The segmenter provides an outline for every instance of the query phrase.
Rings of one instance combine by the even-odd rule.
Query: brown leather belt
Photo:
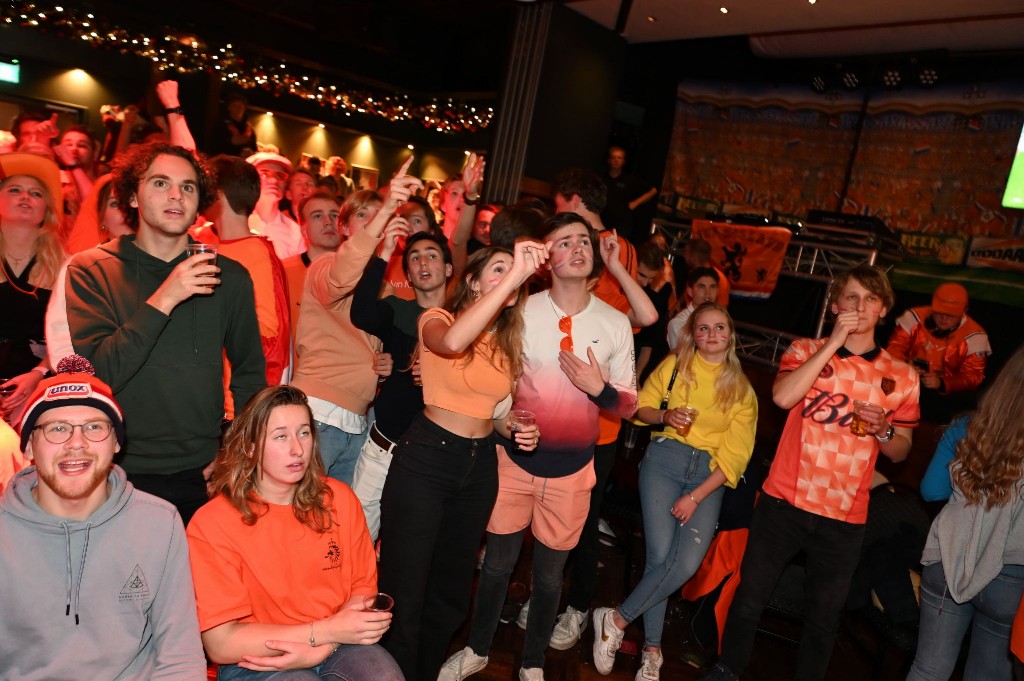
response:
[[[392,442],[379,431],[374,421],[369,430],[369,437],[372,442],[380,448],[389,454],[391,454],[396,444]]]

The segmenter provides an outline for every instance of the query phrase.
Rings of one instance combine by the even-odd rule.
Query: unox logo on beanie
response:
[[[65,383],[52,386],[48,389],[44,395],[44,400],[68,398],[83,398],[93,395],[92,387],[87,383]]]

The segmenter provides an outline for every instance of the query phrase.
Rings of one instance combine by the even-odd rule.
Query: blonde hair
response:
[[[741,366],[736,353],[736,336],[733,320],[725,308],[713,302],[705,302],[696,308],[683,327],[679,341],[677,355],[677,365],[679,369],[679,377],[683,382],[688,397],[690,386],[697,383],[692,367],[694,357],[700,352],[695,343],[695,327],[699,316],[711,311],[718,311],[725,316],[729,329],[729,338],[725,358],[722,364],[722,368],[716,379],[714,390],[715,395],[714,404],[724,412],[745,398],[753,389]]]
[[[306,395],[299,389],[289,386],[268,386],[255,395],[235,418],[224,439],[224,445],[217,458],[212,483],[212,497],[222,493],[240,513],[245,524],[254,525],[269,509],[269,504],[258,497],[258,478],[262,460],[268,420],[275,408],[285,406],[300,406],[306,409],[311,427],[312,447],[310,461],[302,479],[297,486],[292,503],[293,513],[300,523],[319,533],[328,531],[336,521],[332,516],[333,492],[327,483],[318,445],[317,433]]]
[[[44,182],[32,175],[13,175],[0,182],[0,192],[13,179],[20,176],[31,177],[38,182],[42,190],[46,210],[36,240],[35,262],[29,275],[28,281],[32,285],[43,289],[52,290],[56,282],[57,277],[66,257],[62,237],[63,231],[52,195]],[[0,257],[6,254],[6,246],[2,231],[0,229]],[[0,267],[0,282],[6,281],[6,276]]]

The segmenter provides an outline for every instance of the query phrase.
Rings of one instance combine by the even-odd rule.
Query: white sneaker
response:
[[[518,677],[520,681],[544,681],[543,668],[520,668]]]
[[[598,525],[598,530],[600,534],[603,534],[612,538],[616,538],[616,534],[611,528],[608,522],[604,518],[599,518]]]
[[[603,675],[609,674],[613,667],[616,653],[620,647],[624,636],[624,631],[619,629],[614,625],[612,608],[596,608],[593,614],[594,630],[593,657],[595,666],[598,672]]]
[[[635,681],[660,681],[660,669],[663,663],[663,654],[659,651],[642,651],[641,666],[635,677]]]
[[[516,621],[519,628],[525,631],[527,628],[530,605],[530,600],[528,599],[521,608]]]
[[[485,656],[477,656],[469,646],[451,656],[444,664],[439,672],[438,681],[462,681],[471,675],[483,670],[488,664],[489,658]]]
[[[569,606],[564,614],[559,615],[549,642],[550,647],[559,650],[566,650],[576,645],[587,625],[589,610],[581,612]]]

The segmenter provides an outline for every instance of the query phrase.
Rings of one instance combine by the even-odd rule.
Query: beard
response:
[[[101,466],[98,458],[90,457],[74,456],[55,461],[47,469],[37,467],[37,474],[41,484],[45,484],[55,494],[62,499],[70,501],[76,501],[89,498],[101,485],[105,485],[113,463],[109,462],[106,466]],[[86,474],[69,478],[61,473],[58,467],[62,460],[90,458],[92,464]]]

